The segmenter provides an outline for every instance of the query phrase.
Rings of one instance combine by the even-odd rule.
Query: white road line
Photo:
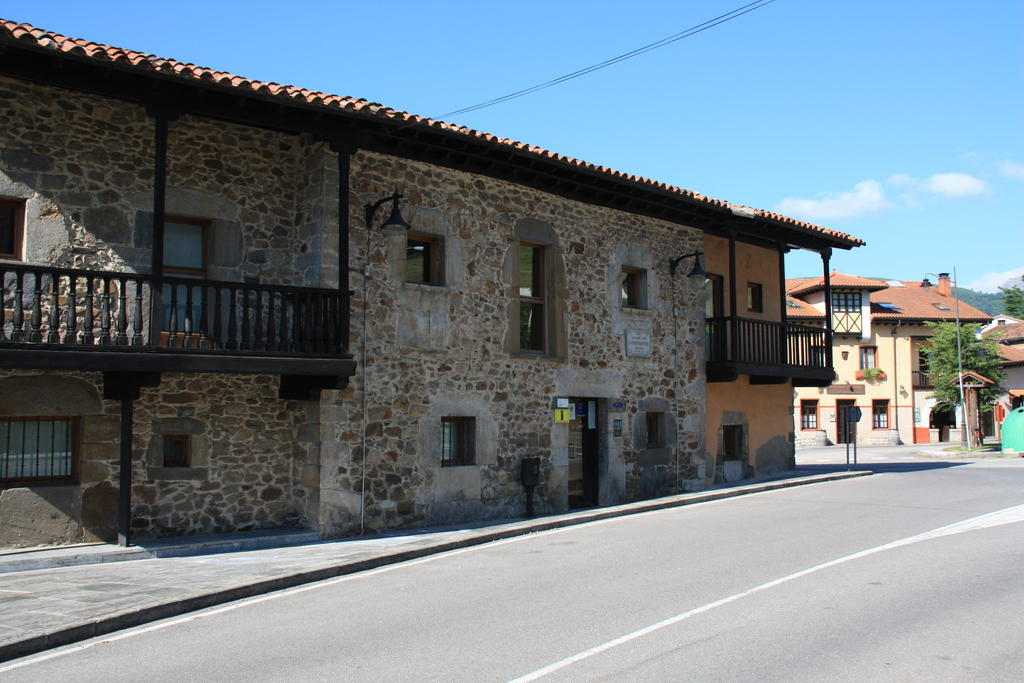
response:
[[[514,679],[509,683],[524,683],[536,680],[583,660],[667,627],[741,599],[825,569],[881,552],[935,538],[1002,525],[1024,521],[1024,504],[983,515],[838,558],[788,575],[687,611],[603,643]]]

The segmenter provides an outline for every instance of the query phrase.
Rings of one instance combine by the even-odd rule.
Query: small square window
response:
[[[442,435],[441,466],[455,466],[470,465],[474,463],[475,453],[475,417],[442,417]]]
[[[190,467],[190,439],[189,435],[164,435],[163,440],[163,467]]]
[[[623,266],[620,279],[621,301],[621,306],[627,308],[646,309],[646,271],[642,269]]]
[[[412,283],[438,285],[443,284],[442,269],[442,241],[438,237],[416,234],[410,234],[407,239],[406,250],[405,281]]]
[[[763,313],[763,289],[761,284],[752,282],[747,282],[747,310],[751,312]]]
[[[24,201],[18,200],[0,199],[0,258],[15,260],[22,260],[22,247],[24,228]]]
[[[646,436],[646,448],[650,449],[655,448],[661,448],[665,446],[664,429],[664,413],[658,412],[646,412],[645,416]]]

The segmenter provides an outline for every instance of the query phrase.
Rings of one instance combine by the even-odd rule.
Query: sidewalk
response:
[[[798,470],[782,478],[607,507],[491,525],[424,530],[416,533],[314,542],[308,532],[241,534],[216,538],[162,541],[131,548],[103,545],[4,553],[0,558],[7,571],[0,574],[0,662],[137,625],[289,587],[511,537],[604,519],[790,487],[869,475],[870,471],[838,472],[806,476]]]

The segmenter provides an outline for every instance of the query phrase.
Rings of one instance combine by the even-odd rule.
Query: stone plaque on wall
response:
[[[651,333],[646,330],[628,329],[625,331],[626,343],[626,356],[650,357],[651,353]]]

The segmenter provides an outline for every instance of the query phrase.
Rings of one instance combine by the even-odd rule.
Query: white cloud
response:
[[[1004,161],[1001,165],[1000,169],[1003,176],[1009,178],[1020,180],[1024,180],[1024,165],[1013,161]]]
[[[878,181],[868,179],[857,183],[851,191],[827,194],[820,199],[785,198],[775,206],[775,210],[784,214],[798,216],[813,220],[828,219],[836,220],[857,217],[865,214],[878,212],[889,208],[893,205],[886,199],[884,189]]]
[[[910,175],[902,173],[894,173],[885,181],[889,184],[900,188],[913,187],[918,183]]]
[[[930,176],[924,183],[924,188],[932,193],[944,195],[948,197],[959,198],[974,196],[985,192],[988,186],[984,181],[971,175],[963,173],[942,173]]]
[[[1024,273],[1024,266],[1020,266],[1006,271],[986,273],[977,279],[966,285],[967,288],[977,291],[995,293],[999,291],[999,287],[1008,285],[1008,281],[1019,280]]]

